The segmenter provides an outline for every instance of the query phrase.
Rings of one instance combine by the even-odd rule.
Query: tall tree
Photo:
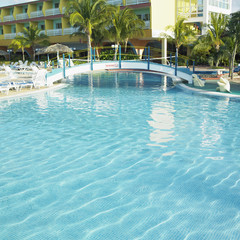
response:
[[[30,47],[26,40],[23,36],[16,36],[15,39],[14,38],[9,46],[9,48],[13,48],[14,53],[15,52],[19,50],[19,48],[22,52],[22,57],[23,61],[25,61],[25,57],[24,52],[25,52],[25,48],[29,48]]]
[[[209,55],[209,59],[212,59],[216,66],[217,68],[218,66],[220,61],[224,54],[224,48],[222,52],[220,48],[224,46],[224,35],[225,37],[227,31],[228,17],[224,15],[212,13],[211,16],[211,23],[210,23],[206,25],[207,29],[207,33],[203,36],[201,37],[201,41],[198,41],[195,45],[192,51],[208,49]]]
[[[176,22],[174,26],[167,26],[166,30],[168,30],[172,32],[172,35],[165,34],[164,37],[168,38],[171,41],[169,42],[173,42],[176,48],[176,53],[178,57],[179,48],[183,45],[185,45],[193,41],[196,34],[195,33],[193,29],[188,25],[183,22],[187,19],[179,17],[178,17]]]
[[[33,53],[33,59],[35,62],[35,50],[37,45],[45,46],[49,45],[48,36],[40,32],[42,31],[36,26],[32,26],[32,24],[28,29],[26,28],[23,29],[23,35],[22,37],[25,41],[27,45],[31,46]]]
[[[73,26],[77,26],[81,32],[87,36],[88,52],[88,61],[90,58],[90,51],[92,39],[92,33],[93,29],[106,20],[111,11],[110,10],[106,3],[106,0],[70,0],[68,3],[66,10],[66,14],[69,18],[70,24]]]
[[[112,21],[109,30],[109,36],[111,40],[115,42],[115,52],[114,59],[115,61],[117,57],[118,47],[121,41],[122,42],[127,42],[129,38],[137,35],[138,34],[142,34],[144,24],[141,19],[140,21],[138,18],[135,13],[131,9],[127,8],[127,7],[122,10],[121,9],[118,5],[112,15]],[[135,26],[132,25],[135,23]]]
[[[222,38],[225,32],[227,24],[228,24],[228,18],[226,15],[213,13],[211,15],[211,23],[207,25],[208,29],[208,30],[207,34],[210,40],[210,42],[215,48],[218,53],[219,50],[221,45],[224,45],[224,43],[222,40]]]
[[[231,39],[230,44],[230,48],[232,45],[232,49],[230,49],[230,60],[229,65],[230,75],[231,79],[233,79],[233,75],[234,65],[236,55],[240,42],[240,11],[234,13],[233,14],[232,12],[230,20],[228,24],[228,35]]]

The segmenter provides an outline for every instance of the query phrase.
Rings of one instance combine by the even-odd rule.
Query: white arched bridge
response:
[[[164,65],[147,61],[102,61],[98,62],[93,62],[77,65],[70,67],[66,67],[54,69],[53,68],[52,72],[47,74],[47,79],[51,82],[55,82],[69,77],[74,75],[91,71],[110,70],[120,70],[143,71],[156,72],[154,73],[164,74],[177,80],[184,80],[188,82],[188,83],[192,83],[192,76],[193,72],[189,68],[185,68],[177,67],[178,68],[167,66],[169,65]]]

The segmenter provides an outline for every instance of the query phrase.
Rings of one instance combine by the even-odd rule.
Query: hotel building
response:
[[[132,46],[141,46],[144,48],[150,42],[160,42],[165,56],[167,47],[167,43],[166,39],[161,39],[160,35],[166,31],[166,26],[175,24],[177,16],[182,16],[188,19],[186,23],[193,25],[200,35],[205,32],[203,26],[210,21],[211,13],[216,13],[231,14],[232,0],[108,0],[108,4],[120,5],[122,8],[127,7],[132,8],[137,15],[145,22],[144,37],[137,39],[130,39],[129,41]],[[61,43],[78,50],[86,48],[86,43],[79,37],[71,37],[69,36],[77,30],[70,26],[67,19],[64,14],[68,0],[38,0],[30,2],[2,7],[0,9],[0,49],[6,50],[13,39],[22,32],[23,28],[31,25],[38,26],[39,29],[48,36],[51,43]]]

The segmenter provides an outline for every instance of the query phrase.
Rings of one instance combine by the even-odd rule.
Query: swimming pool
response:
[[[62,240],[91,239],[127,239],[175,239],[218,239],[240,239],[240,150],[239,145],[240,133],[239,122],[240,116],[239,103],[225,98],[220,99],[208,98],[186,93],[173,86],[170,78],[153,74],[101,72],[92,75],[84,74],[75,77],[65,89],[37,94],[30,97],[0,102],[1,125],[0,180],[0,239],[58,239]]]

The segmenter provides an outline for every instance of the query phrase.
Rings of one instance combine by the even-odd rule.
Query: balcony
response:
[[[76,28],[70,27],[72,28],[67,28],[63,29],[63,35],[69,35],[74,33],[78,31],[78,28]]]
[[[123,0],[108,0],[108,2],[107,0],[108,4],[117,5],[121,5],[122,7],[123,3]]]
[[[39,35],[44,34],[46,34],[45,31],[46,30],[43,30],[39,32]]]
[[[15,38],[17,34],[15,33],[7,33],[9,34],[4,34],[4,39],[14,39]]]
[[[28,14],[26,13],[20,13],[22,14],[17,14],[16,16],[16,20],[19,20],[28,19]]]
[[[9,16],[4,16],[3,19],[4,22],[13,21],[15,20],[13,16],[11,15],[7,15]]]
[[[47,36],[61,36],[62,34],[62,29],[49,29],[51,30],[47,30]]]
[[[36,18],[44,16],[42,11],[33,11],[35,12],[31,12],[30,15],[31,18]]]
[[[50,16],[57,15],[61,14],[59,8],[54,8],[50,9],[47,9],[45,12],[45,16]]]
[[[148,3],[151,1],[149,0],[126,0],[126,5],[135,5],[139,4]]]

